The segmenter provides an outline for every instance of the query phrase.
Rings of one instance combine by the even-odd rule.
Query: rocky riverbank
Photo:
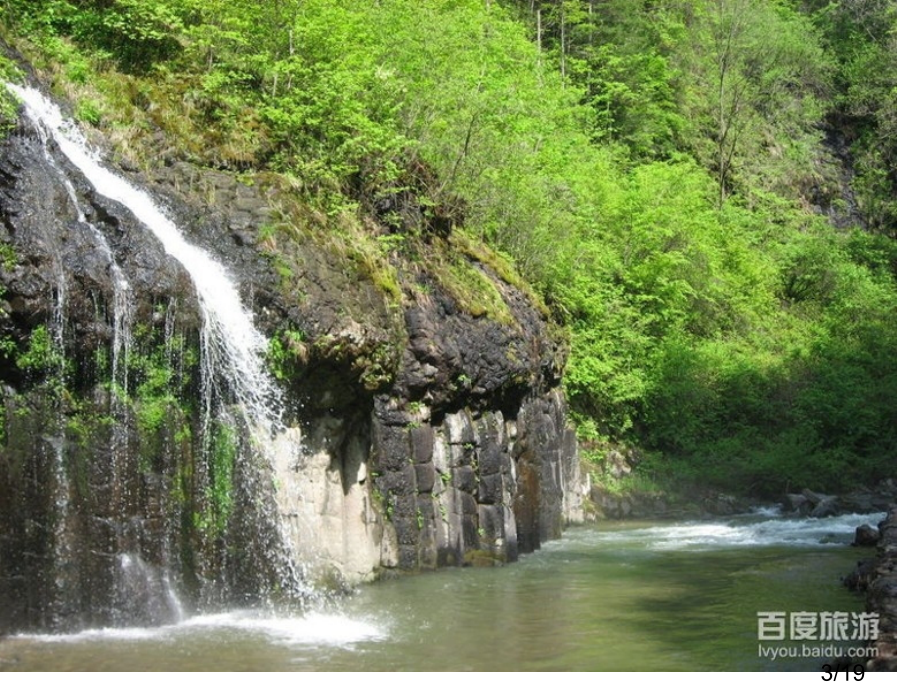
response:
[[[866,611],[879,614],[879,636],[870,645],[875,651],[866,665],[868,670],[883,671],[897,671],[897,510],[896,506],[890,509],[885,519],[879,523],[877,533],[873,534],[871,526],[862,526],[857,530],[855,543],[863,546],[868,538],[877,537],[875,558],[859,563],[856,570],[846,578],[845,584],[852,589],[866,593]]]
[[[589,516],[610,519],[647,519],[651,518],[672,519],[688,519],[739,514],[778,504],[786,515],[797,517],[811,517],[818,518],[849,514],[864,514],[885,512],[896,501],[897,489],[895,480],[886,480],[871,489],[867,487],[838,496],[816,492],[806,488],[799,492],[786,494],[777,502],[765,501],[761,498],[739,496],[715,490],[696,487],[679,491],[649,490],[635,489],[614,493],[598,483],[591,484],[589,490]]]
[[[819,493],[806,488],[797,493],[788,493],[783,496],[782,503],[784,511],[797,516],[818,518],[844,514],[867,514],[887,511],[897,500],[897,486],[893,478],[881,482],[874,488],[865,487],[842,495],[834,495]]]
[[[635,519],[694,519],[718,516],[727,516],[750,512],[763,504],[762,500],[746,499],[716,491],[701,492],[691,497],[662,491],[632,490],[614,494],[599,485],[595,484],[590,487],[588,519],[630,520]]]

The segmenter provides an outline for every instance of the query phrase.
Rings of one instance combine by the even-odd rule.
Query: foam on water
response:
[[[183,625],[187,627],[204,627],[216,629],[228,629],[256,633],[271,639],[277,643],[294,645],[301,644],[317,644],[344,645],[366,640],[382,639],[386,636],[385,631],[380,627],[369,622],[341,615],[314,612],[298,617],[264,617],[249,611],[240,611],[192,618]]]
[[[867,515],[854,514],[824,518],[785,518],[754,514],[725,520],[699,521],[605,533],[604,540],[616,543],[638,542],[651,550],[702,550],[743,546],[796,545],[808,546],[848,544],[852,542],[855,529],[862,524],[876,524],[885,517],[883,513]]]
[[[77,643],[107,641],[167,641],[171,639],[179,639],[188,634],[199,635],[203,631],[211,633],[229,632],[244,635],[255,635],[271,643],[286,646],[346,646],[360,642],[381,640],[387,637],[387,629],[374,623],[338,614],[312,613],[296,617],[277,617],[256,611],[246,610],[191,617],[177,624],[158,627],[108,628],[91,629],[71,634],[45,635],[17,635],[17,639],[56,643]]]

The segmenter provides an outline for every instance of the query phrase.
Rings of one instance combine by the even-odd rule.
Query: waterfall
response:
[[[188,242],[179,228],[148,194],[138,189],[125,179],[106,169],[89,149],[73,123],[65,119],[57,106],[35,89],[6,83],[7,88],[21,99],[31,120],[47,129],[62,152],[73,165],[77,167],[99,194],[124,206],[159,239],[167,253],[177,259],[189,274],[197,291],[203,322],[203,348],[207,364],[204,373],[207,380],[225,377],[240,406],[250,433],[263,443],[282,428],[283,396],[264,366],[263,357],[268,341],[254,326],[251,315],[243,304],[236,286],[225,268],[204,250]]]
[[[54,563],[54,583],[55,597],[60,601],[67,601],[74,588],[73,569],[74,554],[69,532],[73,510],[71,494],[72,487],[67,469],[64,445],[65,431],[62,418],[59,414],[57,424],[43,440],[51,447],[54,460],[52,476],[53,516],[52,548]],[[66,376],[64,362],[67,301],[67,284],[63,259],[59,252],[53,256],[54,276],[51,298],[52,306],[49,327],[50,346],[54,354],[54,368],[51,375],[59,385],[64,383]],[[39,129],[45,159],[57,172],[77,210],[82,220],[74,189],[52,157],[47,144],[47,135],[44,129]]]
[[[25,113],[45,140],[49,138],[99,195],[123,206],[161,243],[166,253],[181,263],[195,287],[201,320],[200,352],[202,459],[208,465],[211,437],[233,424],[244,443],[236,451],[235,491],[251,509],[242,519],[248,524],[246,535],[250,543],[238,547],[266,553],[266,566],[272,574],[261,585],[263,598],[278,584],[302,601],[312,595],[301,566],[293,561],[284,524],[278,520],[276,501],[265,475],[271,470],[295,464],[298,448],[296,430],[288,430],[283,422],[285,397],[268,372],[264,362],[268,341],[256,328],[233,279],[224,266],[203,249],[187,241],[179,227],[149,194],[103,166],[73,123],[64,118],[58,107],[35,89],[6,83],[5,87],[23,102]],[[133,315],[133,290],[101,230],[86,219],[73,185],[45,142],[45,156],[61,177],[80,222],[92,232],[99,250],[108,263],[113,286],[112,323],[112,410],[118,418],[119,391],[128,392],[128,366]],[[136,528],[126,523],[120,528],[113,566],[121,600],[133,600],[132,592],[143,589],[165,605],[148,609],[171,615],[182,611],[167,573],[156,573],[138,552]],[[122,474],[120,463],[129,461],[127,440],[115,431],[111,450],[115,485]],[[64,299],[62,278],[55,310],[53,335],[63,347]],[[169,349],[175,316],[173,306],[166,313],[167,345]],[[62,456],[56,469],[57,480],[66,479]],[[69,504],[61,504],[58,512],[67,513]],[[119,502],[117,489],[112,501]]]
[[[127,390],[128,362],[131,341],[132,299],[130,286],[121,267],[117,262],[105,236],[95,224],[89,222],[84,212],[74,187],[49,150],[47,139],[47,128],[39,127],[45,158],[57,173],[75,210],[78,222],[89,227],[97,243],[97,247],[108,263],[112,277],[113,293],[113,308],[112,385],[113,404],[118,404],[115,388],[120,385],[123,390]],[[53,318],[56,344],[63,350],[63,337],[64,307],[62,301],[57,299]],[[65,285],[64,280],[63,267],[59,266],[58,283],[62,292]]]
[[[128,440],[127,413],[124,396],[128,389],[128,367],[131,344],[131,329],[133,317],[133,298],[130,285],[103,232],[87,218],[72,182],[54,158],[48,144],[48,129],[39,126],[38,131],[41,138],[44,157],[57,174],[68,195],[79,223],[89,228],[95,240],[97,248],[102,254],[108,264],[113,286],[112,315],[113,336],[112,351],[110,403],[116,423],[113,428],[111,451],[116,468],[126,461]],[[54,343],[59,353],[64,354],[64,333],[65,309],[62,299],[57,299],[52,319]],[[58,294],[65,294],[66,284],[62,264],[58,261]],[[62,468],[60,476],[64,477]]]

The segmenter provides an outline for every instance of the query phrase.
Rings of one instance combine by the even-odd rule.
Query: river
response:
[[[335,598],[306,613],[288,614],[263,610],[232,611],[190,616],[177,625],[155,628],[90,630],[70,635],[22,635],[0,640],[0,670],[643,670],[819,670],[824,658],[803,655],[815,648],[856,643],[820,641],[822,630],[805,642],[789,641],[791,612],[831,615],[863,611],[863,601],[840,585],[840,579],[871,551],[848,546],[857,524],[878,522],[882,515],[790,520],[765,511],[727,519],[692,522],[611,522],[570,529],[563,538],[507,567],[450,569],[365,585],[349,596]],[[783,623],[784,641],[765,640],[776,633],[776,614]],[[761,630],[762,612],[774,612],[773,622]]]

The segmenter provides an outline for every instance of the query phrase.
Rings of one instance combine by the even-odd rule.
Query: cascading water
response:
[[[79,223],[89,227],[97,243],[97,247],[109,265],[112,278],[113,294],[113,311],[112,380],[113,394],[116,385],[127,391],[128,361],[131,340],[132,300],[130,286],[121,267],[116,260],[104,233],[94,224],[88,221],[73,185],[52,155],[48,145],[47,130],[41,126],[38,131],[41,137],[44,156],[48,162],[58,175],[74,208]],[[64,343],[63,335],[64,313],[63,300],[57,300],[53,318],[56,343],[62,352]],[[65,278],[62,265],[58,277],[59,292],[63,294],[65,287]]]
[[[73,123],[66,120],[56,106],[35,89],[8,84],[7,88],[23,101],[30,119],[48,130],[63,153],[82,173],[98,193],[123,205],[160,240],[166,252],[178,260],[190,275],[197,291],[203,319],[203,347],[206,353],[205,375],[210,379],[225,378],[238,401],[251,434],[260,439],[282,429],[283,396],[262,363],[268,340],[255,328],[250,314],[243,305],[236,286],[225,268],[204,250],[188,242],[175,224],[150,196],[123,178],[104,168],[90,151]]]
[[[133,297],[130,285],[104,233],[88,219],[73,184],[54,157],[49,146],[47,129],[39,126],[43,155],[57,175],[73,207],[78,223],[90,230],[96,246],[109,267],[113,294],[111,302],[112,339],[111,354],[110,407],[113,420],[110,449],[113,490],[111,512],[123,516],[128,510],[124,492],[116,489],[127,481],[129,457],[129,413],[125,398],[129,389],[129,360],[131,348],[133,313]],[[139,539],[128,530],[119,530],[116,547],[119,555],[111,560],[110,569],[113,590],[112,615],[115,620],[157,622],[179,620],[185,615],[167,572],[161,572],[144,561],[139,554]],[[54,444],[56,489],[55,567],[58,600],[68,602],[75,587],[66,576],[72,569],[74,553],[66,528],[71,514],[70,498],[72,487],[66,469],[62,429]],[[53,340],[60,359],[64,361],[65,343],[64,332],[65,308],[63,299],[56,299],[52,318]],[[57,279],[59,296],[65,294],[66,278],[61,264]],[[65,371],[58,371],[56,375],[63,378]]]
[[[68,534],[68,527],[72,513],[71,486],[66,467],[63,426],[59,421],[52,433],[46,440],[51,447],[54,459],[53,470],[53,487],[52,491],[54,507],[53,522],[53,552],[55,564],[54,586],[56,598],[66,600],[73,587],[70,564],[73,560],[72,546]],[[49,328],[50,345],[54,355],[54,366],[50,376],[61,383],[66,375],[63,364],[64,360],[67,295],[67,284],[63,259],[59,253],[54,256],[54,281],[51,298],[52,307]],[[76,206],[75,191],[54,161],[48,149],[45,130],[40,130],[43,152],[47,161],[59,174]]]
[[[279,523],[267,475],[269,464],[293,463],[298,451],[295,433],[289,434],[283,423],[284,397],[268,373],[263,360],[268,340],[257,330],[228,271],[204,250],[188,242],[172,219],[146,193],[104,167],[91,152],[76,127],[64,118],[59,109],[39,92],[29,87],[6,84],[6,88],[23,101],[25,113],[44,138],[48,137],[98,194],[123,206],[161,242],[164,250],[181,264],[195,285],[200,315],[201,463],[208,464],[216,436],[232,426],[239,443],[231,442],[237,453],[233,468],[234,489],[250,509],[245,519],[254,525],[245,532],[249,550],[265,549],[271,574],[259,585],[263,598],[279,587],[301,600],[311,594],[302,567],[294,562],[287,547],[283,526]],[[111,391],[113,416],[124,422],[128,416],[117,412],[128,389],[133,305],[132,288],[100,228],[87,220],[73,185],[45,142],[45,155],[62,180],[82,226],[90,229],[99,250],[108,264],[113,287]],[[161,614],[148,616],[150,622],[173,618],[181,611],[167,572],[157,572],[141,555],[139,528],[129,521],[115,527],[117,553],[113,563],[116,595],[126,602],[135,599],[137,591],[147,591],[156,601]],[[122,435],[114,429],[112,444],[112,509],[117,514],[123,499],[119,490],[120,464],[129,459],[126,424],[121,424]],[[62,483],[67,479],[62,456],[55,474]],[[174,315],[166,314],[166,328],[172,332]],[[145,623],[143,611],[132,619]],[[206,476],[210,470],[200,467],[195,471]],[[62,550],[66,541],[62,533],[58,541]],[[172,336],[167,334],[167,348],[172,346]],[[59,320],[64,323],[63,301]],[[57,512],[66,513],[66,504]],[[60,337],[63,350],[63,324]]]
[[[128,361],[130,352],[133,303],[130,286],[121,267],[118,263],[103,232],[87,218],[72,182],[54,158],[49,147],[47,129],[39,126],[38,131],[42,141],[42,149],[46,160],[57,174],[73,206],[78,222],[91,230],[97,249],[103,256],[109,266],[113,291],[112,308],[112,321],[113,331],[110,397],[111,406],[116,423],[113,428],[111,452],[116,467],[125,460],[127,453],[127,412],[124,402],[124,395],[128,389]],[[57,350],[63,357],[65,311],[63,300],[58,298],[52,319],[53,327],[53,339]],[[58,294],[65,294],[66,282],[62,265],[58,275]]]

